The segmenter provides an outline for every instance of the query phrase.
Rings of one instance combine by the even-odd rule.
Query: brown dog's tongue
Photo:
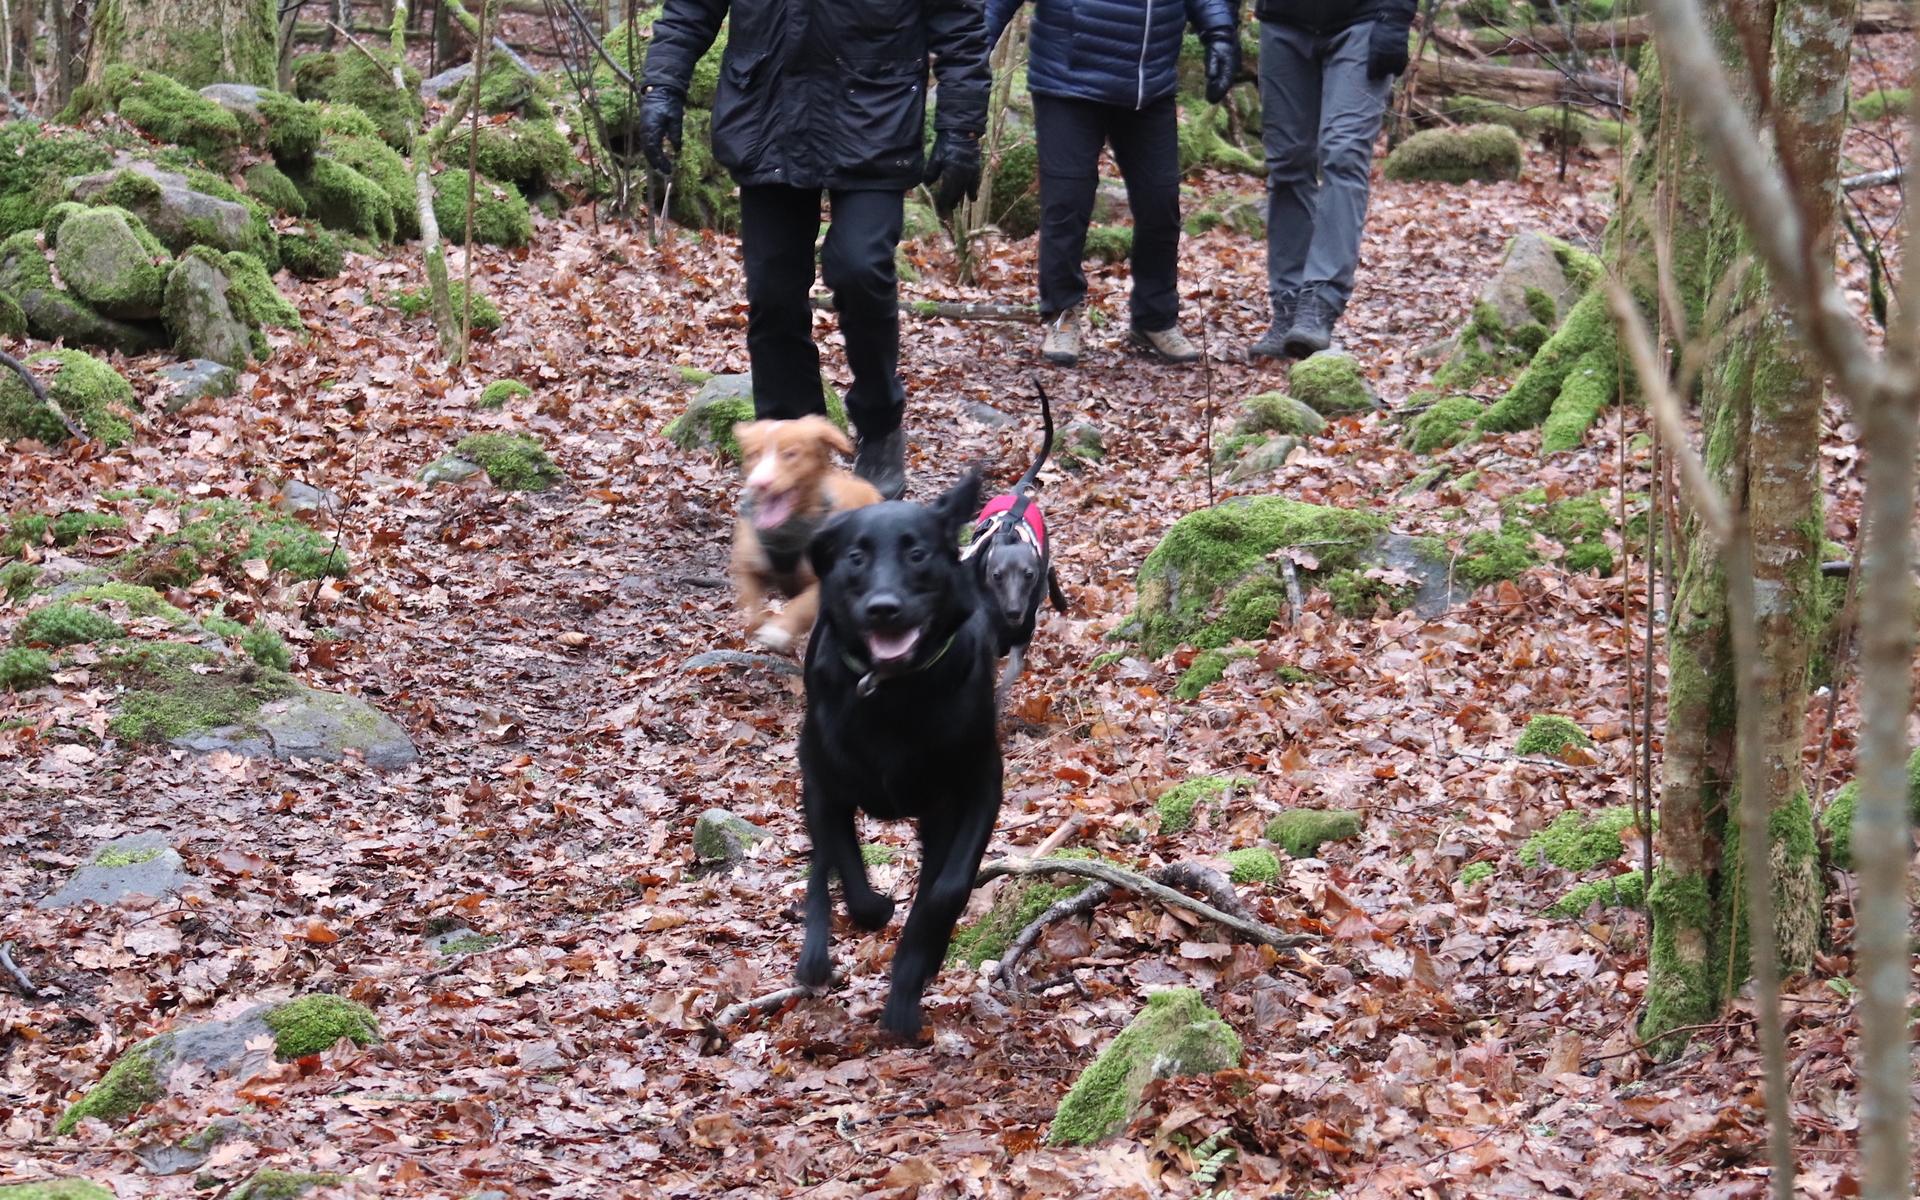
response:
[[[754,523],[756,527],[764,529],[774,528],[782,524],[791,517],[796,507],[796,497],[791,491],[763,497],[756,507],[754,514]]]

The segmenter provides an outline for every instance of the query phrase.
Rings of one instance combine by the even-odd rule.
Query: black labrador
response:
[[[962,556],[973,567],[996,635],[998,652],[1009,659],[997,693],[1001,704],[1024,668],[1024,659],[1034,635],[1041,603],[1049,600],[1057,612],[1066,613],[1069,605],[1051,561],[1047,526],[1035,496],[1039,475],[1053,447],[1054,430],[1048,397],[1038,378],[1034,378],[1043,417],[1043,442],[1037,457],[1012,489],[988,502],[976,519],[973,535]]]
[[[930,506],[890,501],[845,512],[824,525],[810,541],[809,557],[821,584],[821,614],[809,642],[805,664],[806,710],[799,750],[811,860],[805,919],[805,940],[795,977],[803,984],[817,987],[830,977],[831,877],[838,874],[848,915],[862,929],[879,930],[892,918],[894,902],[871,888],[856,835],[856,814],[917,821],[922,856],[918,887],[896,951],[882,1025],[897,1037],[916,1040],[922,1028],[921,996],[944,960],[954,926],[968,900],[1002,800],[1002,768],[994,696],[995,636],[970,571],[958,559],[958,535],[979,501],[980,477],[973,471]]]

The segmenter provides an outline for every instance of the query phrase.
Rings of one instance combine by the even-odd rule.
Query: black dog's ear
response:
[[[849,514],[841,513],[828,519],[814,532],[807,545],[808,560],[816,577],[822,580],[829,574],[841,551],[841,545]]]
[[[943,544],[957,546],[961,531],[972,522],[979,508],[982,479],[981,469],[976,466],[969,469],[953,487],[941,495],[933,507],[941,525]]]

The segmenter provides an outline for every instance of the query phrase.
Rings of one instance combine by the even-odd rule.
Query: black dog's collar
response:
[[[920,665],[901,671],[891,671],[883,674],[871,663],[863,663],[849,650],[843,648],[841,654],[844,665],[859,677],[855,693],[862,699],[870,697],[882,681],[927,670],[941,660],[957,639],[960,630],[956,629],[936,653]]]

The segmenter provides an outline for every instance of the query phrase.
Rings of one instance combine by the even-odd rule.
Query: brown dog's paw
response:
[[[794,642],[794,637],[789,631],[770,623],[762,626],[752,634],[754,640],[764,647],[779,653],[786,653],[790,651]]]

